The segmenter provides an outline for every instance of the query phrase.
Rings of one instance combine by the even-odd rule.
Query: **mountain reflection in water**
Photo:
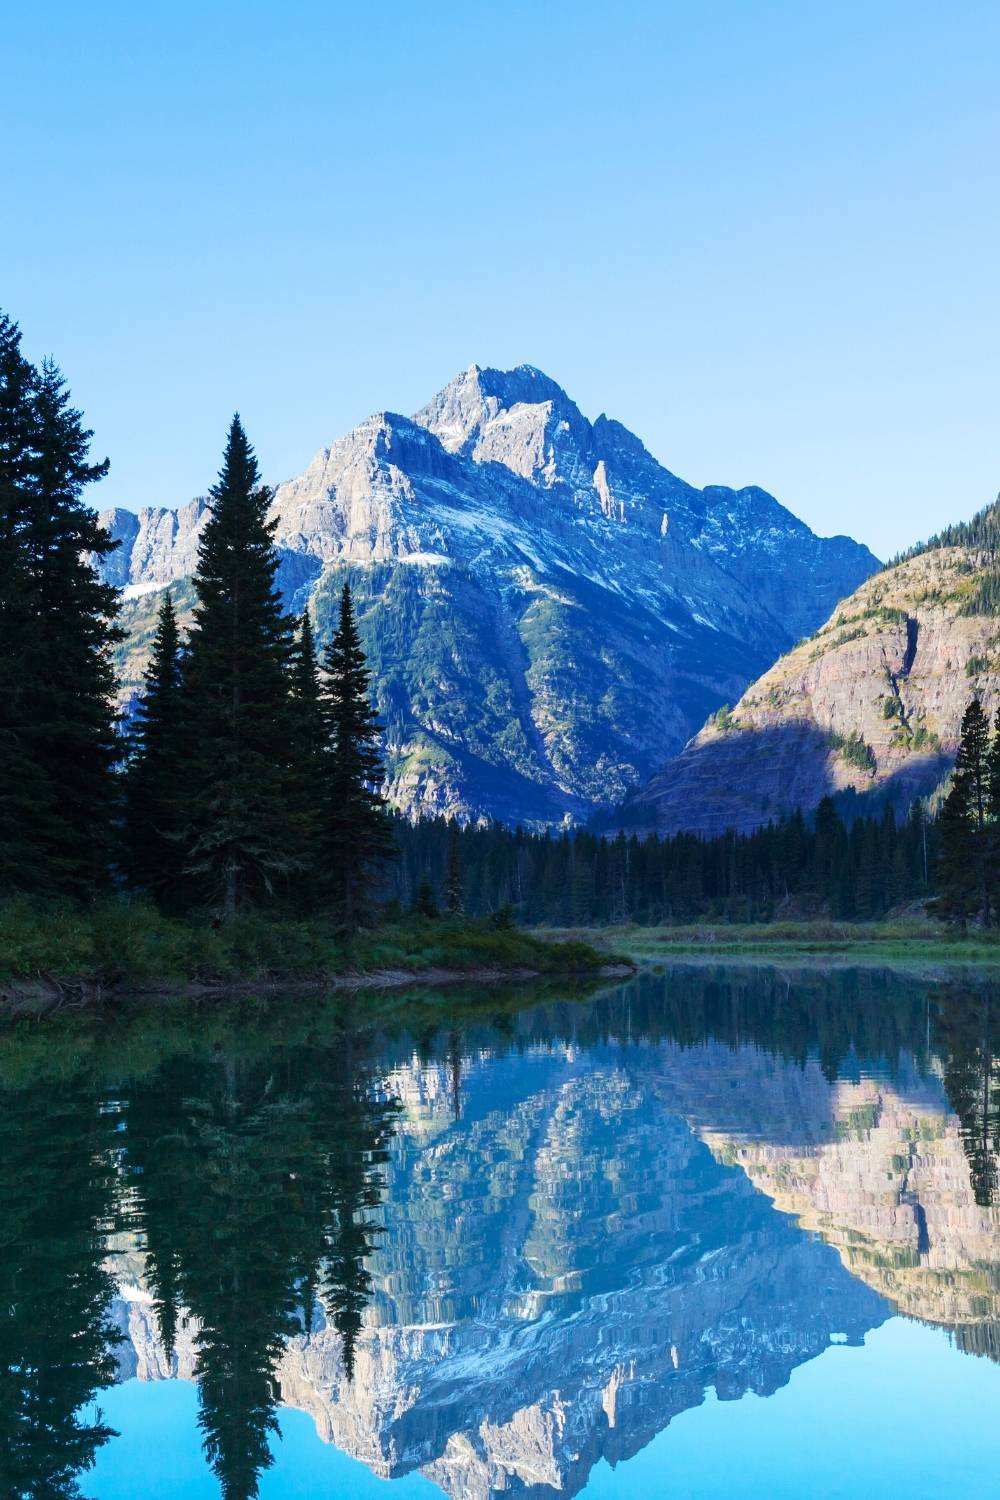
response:
[[[578,1494],[598,1460],[629,1458],[711,1388],[723,1399],[771,1394],[833,1341],[855,1343],[897,1311],[950,1328],[960,1349],[1000,1355],[1000,1222],[995,1204],[1000,1139],[1000,995],[986,983],[962,989],[875,972],[817,973],[690,966],[642,977],[597,999],[508,991],[170,1009],[7,1026],[0,1051],[0,1495],[63,1498],[87,1493],[86,1472],[113,1434],[99,1415],[99,1395],[117,1380],[196,1379],[203,1450],[224,1497],[252,1497],[274,1456],[279,1407],[307,1411],[320,1435],[387,1478],[419,1469],[451,1497]]]

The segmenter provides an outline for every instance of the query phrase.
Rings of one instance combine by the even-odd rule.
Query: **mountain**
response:
[[[955,757],[962,714],[974,692],[992,716],[1000,706],[1000,570],[993,532],[1000,523],[1000,500],[963,527],[954,527],[869,579],[839,604],[824,626],[777,661],[729,710],[705,725],[679,756],[667,762],[629,806],[625,818],[667,831],[721,832],[731,827],[745,832],[795,808],[813,809],[824,795],[852,790],[888,798],[901,810],[939,785]]]
[[[278,487],[271,507],[281,559],[280,582],[291,609],[312,608],[321,641],[331,633],[341,582],[351,579],[386,730],[388,794],[404,811],[458,812],[541,825],[582,818],[641,784],[724,701],[733,699],[802,633],[814,629],[836,601],[878,567],[870,551],[845,537],[820,539],[762,489],[693,488],[661,466],[629,430],[603,415],[591,424],[556,383],[529,365],[505,372],[471,366],[412,418],[382,412],[318,453],[304,473]],[[143,658],[134,641],[149,631],[159,588],[190,575],[207,502],[198,499],[180,510],[112,511],[101,519],[122,542],[107,573],[125,592],[125,622],[133,642],[123,653],[127,692],[134,691]]]

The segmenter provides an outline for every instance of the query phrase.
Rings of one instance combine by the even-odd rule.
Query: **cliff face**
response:
[[[102,564],[102,570],[107,580],[123,590],[126,601],[188,576],[194,571],[201,533],[210,512],[208,501],[201,496],[175,510],[156,507],[143,508],[136,513],[120,509],[103,512],[100,517],[101,525],[120,546]]]
[[[872,577],[840,604],[823,627],[784,656],[743,694],[731,711],[708,722],[676,758],[666,763],[634,800],[629,814],[664,831],[748,831],[797,808],[813,809],[824,795],[849,789],[885,792],[902,808],[937,785],[954,759],[962,714],[975,691],[991,715],[1000,705],[1000,620],[995,612],[967,613],[987,570],[986,560],[971,547],[944,547],[921,554]]]
[[[814,629],[835,601],[878,565],[868,550],[846,538],[820,539],[760,488],[696,490],[663,467],[625,427],[603,416],[591,424],[556,383],[530,366],[504,372],[472,366],[412,418],[381,412],[317,454],[303,474],[277,487],[271,511],[282,562],[279,580],[290,609],[312,608],[321,643],[331,633],[341,584],[351,579],[384,722],[390,796],[406,811],[455,811],[542,824],[586,815],[640,783],[725,699],[731,700],[803,630]],[[154,603],[142,596],[191,574],[207,509],[202,499],[178,511],[110,512],[102,519],[122,544],[105,569],[143,616]],[[142,648],[132,643],[124,654],[133,685],[142,664]]]

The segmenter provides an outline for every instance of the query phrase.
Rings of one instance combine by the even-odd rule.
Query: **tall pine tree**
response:
[[[449,824],[449,837],[446,878],[446,909],[450,915],[460,915],[464,909],[463,894],[463,878],[461,861],[460,828],[457,819],[452,819]]]
[[[380,727],[369,697],[369,675],[357,628],[349,584],[343,584],[339,624],[325,657],[326,681],[322,692],[332,744],[321,853],[323,878],[338,922],[348,931],[368,920],[374,881],[380,864],[396,853],[384,798],[380,792],[383,770],[378,740]]]
[[[6,887],[90,898],[108,879],[113,847],[116,787],[113,769],[119,753],[113,704],[114,679],[109,648],[121,637],[114,623],[117,606],[116,590],[100,581],[92,564],[116,547],[82,498],[85,487],[105,476],[109,463],[89,463],[90,432],[71,403],[62,374],[50,360],[34,371],[20,356],[18,330],[8,319],[0,319],[0,651],[6,665],[0,673],[0,770],[4,787],[0,804],[0,859]]]
[[[138,704],[130,737],[130,756],[126,778],[126,863],[131,882],[147,892],[164,910],[178,910],[184,906],[184,852],[182,844],[185,780],[184,725],[182,713],[182,671],[180,638],[172,597],[168,590],[161,605],[148,668],[144,675],[144,689]]]
[[[37,462],[37,426],[35,404],[37,373],[20,352],[20,330],[8,316],[0,312],[0,892],[45,886],[47,853],[58,829],[52,789],[30,753],[28,732],[30,682],[23,666],[33,639],[32,584],[25,541],[27,490]]]
[[[231,425],[218,481],[211,490],[212,514],[203,531],[194,582],[198,598],[184,672],[183,711],[190,753],[184,839],[188,870],[197,883],[202,899],[228,917],[273,895],[301,863],[291,811],[289,662],[292,630],[275,585],[278,560],[273,541],[274,524],[266,520],[271,491],[262,485],[256,458],[237,415]]]
[[[307,612],[302,615],[298,637],[293,647],[291,671],[290,732],[289,740],[292,779],[290,815],[294,821],[301,866],[293,879],[293,895],[297,908],[309,910],[315,905],[317,865],[330,767],[330,736],[323,704],[319,668],[311,622]]]
[[[937,905],[941,916],[960,920],[979,914],[988,927],[991,921],[990,790],[989,722],[978,698],[973,698],[963,716],[960,740],[951,787],[940,816],[940,856],[938,870],[940,897]]]

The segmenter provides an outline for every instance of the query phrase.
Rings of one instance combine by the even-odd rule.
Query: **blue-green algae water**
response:
[[[1000,984],[990,977],[681,964],[598,993],[560,987],[227,1001],[5,1023],[0,1036],[0,1497],[120,1500],[381,1496],[721,1500],[725,1497],[932,1497],[995,1492],[1000,1466]]]

